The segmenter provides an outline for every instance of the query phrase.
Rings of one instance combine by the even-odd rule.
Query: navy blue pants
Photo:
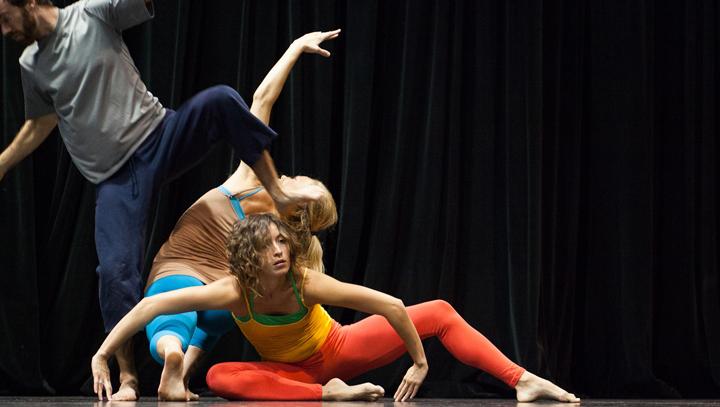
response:
[[[151,203],[164,182],[175,177],[199,161],[213,145],[225,139],[233,146],[243,161],[252,166],[272,140],[276,137],[276,133],[251,114],[246,104],[236,91],[226,86],[216,86],[197,94],[175,111],[168,110],[162,122],[136,151],[126,164],[108,179],[96,186],[95,242],[99,263],[97,270],[99,281],[99,301],[105,329],[108,333],[125,314],[137,304],[143,295],[142,269],[144,261],[147,221]]]

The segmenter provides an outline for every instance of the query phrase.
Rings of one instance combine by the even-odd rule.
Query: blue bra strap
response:
[[[238,198],[240,200],[247,198],[259,192],[264,188],[262,187],[257,187],[257,188],[243,195]]]
[[[233,209],[237,215],[240,220],[245,219],[246,216],[240,204],[241,200],[249,197],[257,193],[262,190],[262,187],[259,187],[239,197],[239,198],[234,195],[225,187],[222,185],[217,188],[231,201]]]
[[[240,204],[240,200],[231,193],[228,189],[221,185],[218,188],[225,196],[229,198],[234,211],[240,220],[245,219],[245,215]]]

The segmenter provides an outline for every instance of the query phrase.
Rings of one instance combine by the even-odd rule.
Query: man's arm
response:
[[[91,14],[108,24],[119,32],[140,24],[149,20],[154,17],[154,6],[152,0],[89,0],[84,4],[84,9]]]
[[[56,114],[52,113],[44,116],[27,120],[12,142],[0,155],[0,182],[9,170],[35,150],[48,136],[53,129],[57,124],[58,120]]]

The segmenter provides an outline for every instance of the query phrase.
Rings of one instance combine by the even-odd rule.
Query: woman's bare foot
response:
[[[527,371],[525,371],[516,385],[516,397],[519,402],[531,402],[538,399],[550,399],[565,402],[581,402],[574,394],[569,393],[553,383],[545,379],[543,379]]]
[[[161,376],[160,384],[158,390],[158,399],[164,401],[187,401],[188,394],[183,379],[183,360],[184,356],[181,349],[175,350],[170,350],[166,348],[164,354],[164,367]]]
[[[120,387],[117,392],[113,394],[111,400],[114,401],[137,401],[139,393],[138,386],[138,382],[136,378],[129,378],[125,379],[121,378]]]
[[[326,401],[339,401],[354,400],[375,401],[384,395],[384,389],[381,387],[370,383],[366,383],[350,386],[338,378],[333,378],[322,387],[322,399]]]
[[[187,401],[195,401],[199,400],[199,396],[189,390],[189,385],[190,377],[192,374],[196,365],[196,363],[205,353],[202,349],[192,345],[189,345],[184,355],[183,368],[183,378],[184,383],[187,393]]]

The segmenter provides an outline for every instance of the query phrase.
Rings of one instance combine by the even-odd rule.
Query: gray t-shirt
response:
[[[49,36],[28,46],[20,57],[21,74],[24,92],[26,119],[35,118],[55,112],[58,116],[60,132],[69,153],[81,173],[93,183],[100,183],[120,168],[163,119],[165,110],[159,101],[146,88],[121,36],[123,30],[152,18],[151,12],[142,0],[81,0],[60,10],[56,28]]]

